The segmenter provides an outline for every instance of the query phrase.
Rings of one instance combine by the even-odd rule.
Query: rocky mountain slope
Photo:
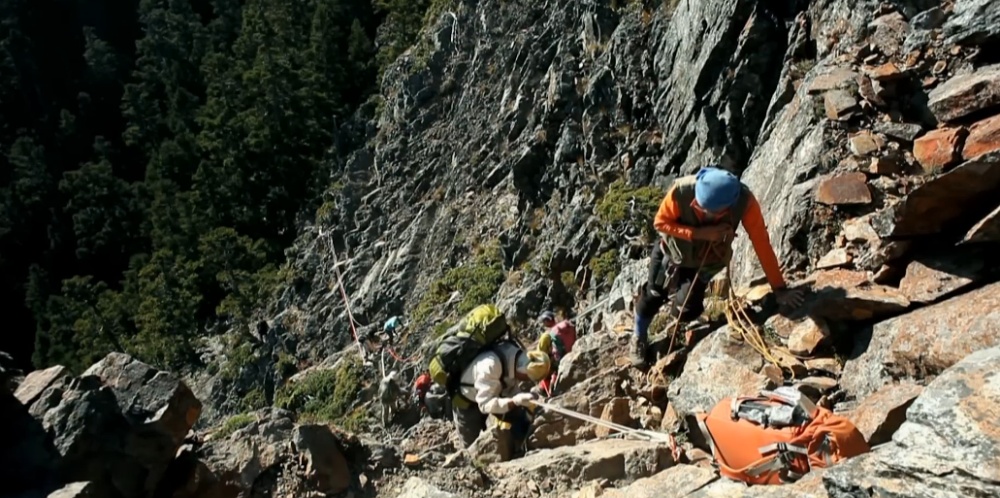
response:
[[[4,401],[30,429],[11,433],[46,440],[37,473],[19,473],[42,494],[73,481],[131,496],[510,496],[994,496],[1000,492],[996,406],[1000,337],[997,251],[1000,174],[1000,2],[988,0],[721,2],[482,1],[449,3],[384,77],[380,100],[365,107],[343,131],[367,136],[364,148],[344,153],[317,217],[291,249],[287,286],[252,331],[237,331],[203,351],[216,370],[183,373],[184,380],[114,354],[76,380],[52,370],[32,373]],[[384,357],[408,382],[421,366],[425,341],[483,299],[501,304],[527,340],[536,334],[532,318],[552,306],[569,314],[597,305],[577,326],[585,334],[561,368],[560,394],[552,403],[622,424],[676,432],[686,450],[679,460],[664,445],[624,440],[552,412],[537,418],[526,458],[483,467],[476,456],[453,452],[446,423],[401,413],[387,430],[372,418],[379,367],[364,369],[352,337],[398,313],[412,323],[395,358]],[[774,247],[793,281],[808,292],[805,307],[779,315],[763,288],[753,249],[741,233],[727,280],[744,298],[769,347],[766,359],[717,313],[646,372],[623,364],[635,290],[644,277],[652,214],[672,176],[693,171],[710,161],[736,170],[760,199]],[[688,426],[692,415],[726,396],[790,384],[854,421],[876,449],[790,486],[748,488],[718,479]],[[117,465],[129,465],[130,481],[115,480]]]

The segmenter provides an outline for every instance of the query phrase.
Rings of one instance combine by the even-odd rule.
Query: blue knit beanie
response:
[[[710,211],[720,211],[733,205],[738,199],[741,188],[740,180],[730,172],[710,165],[701,169],[696,175],[695,194],[696,200],[701,207]]]

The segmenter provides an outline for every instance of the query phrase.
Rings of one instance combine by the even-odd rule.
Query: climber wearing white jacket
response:
[[[471,445],[486,427],[487,418],[491,414],[499,418],[519,406],[528,407],[535,396],[529,392],[519,392],[518,383],[522,381],[538,382],[549,374],[550,360],[547,354],[537,351],[524,351],[515,344],[504,342],[487,351],[480,353],[462,373],[458,401],[453,403],[453,417],[456,428],[466,447]]]

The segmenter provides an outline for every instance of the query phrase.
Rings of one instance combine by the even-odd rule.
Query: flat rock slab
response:
[[[897,288],[872,283],[866,273],[840,269],[816,271],[801,283],[811,289],[802,307],[794,315],[821,317],[831,320],[866,320],[904,311],[911,304]]]
[[[905,275],[900,282],[899,288],[906,298],[914,302],[926,303],[935,301],[944,296],[981,280],[980,272],[984,266],[983,260],[976,258],[963,258],[958,255],[946,255],[912,261],[907,267]]]
[[[815,76],[808,86],[808,94],[820,94],[832,90],[849,90],[856,87],[856,81],[858,74],[854,71],[841,67],[833,67],[819,75]]]
[[[888,136],[909,142],[911,142],[921,133],[923,129],[921,125],[912,123],[880,122],[874,123],[873,128],[876,132],[884,134]]]
[[[884,230],[897,237],[937,234],[948,225],[962,218],[968,207],[1000,188],[1000,151],[995,151],[964,163],[916,188],[898,204]]]
[[[953,77],[930,92],[928,106],[938,120],[944,122],[950,122],[964,117],[976,112],[996,106],[1000,106],[1000,63],[980,68],[974,72]]]
[[[531,453],[519,459],[493,465],[490,470],[501,479],[515,477],[521,482],[529,480],[541,481],[547,479],[580,486],[585,482],[602,479],[613,481],[632,481],[653,475],[674,465],[669,445],[630,440],[602,440]]]
[[[915,141],[913,145],[913,155],[925,173],[935,173],[943,170],[961,160],[961,153],[964,139],[967,134],[967,129],[960,127],[951,127],[932,130]]]
[[[689,495],[661,495],[665,496],[683,496],[687,498],[825,498],[833,498],[827,493],[822,480],[824,469],[818,469],[808,474],[795,483],[780,485],[773,485],[747,486],[743,483],[722,478]]]
[[[1000,347],[992,346],[966,356],[932,381],[907,410],[907,420],[893,436],[892,442],[868,454],[851,459],[826,471],[823,482],[833,496],[892,496],[937,497],[1000,496],[1000,376]]]
[[[867,178],[865,174],[860,172],[834,174],[820,180],[815,196],[816,201],[823,204],[834,205],[867,204],[872,202],[871,192],[867,184]]]
[[[1000,282],[876,324],[856,346],[855,358],[846,362],[841,379],[841,387],[860,398],[870,395],[891,379],[923,377],[939,374],[972,352],[1000,344]],[[869,337],[870,341],[866,345],[863,340]]]
[[[600,498],[648,498],[679,497],[686,496],[710,483],[718,478],[718,474],[712,470],[692,465],[677,465],[655,475],[638,480],[626,487],[619,489],[609,489],[600,494]]]
[[[432,485],[423,479],[416,477],[410,477],[402,487],[404,491],[396,496],[396,498],[460,498],[458,495],[444,491]]]

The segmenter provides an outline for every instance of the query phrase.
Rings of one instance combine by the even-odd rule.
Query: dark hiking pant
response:
[[[651,320],[669,300],[671,316],[684,321],[691,321],[699,317],[704,311],[704,300],[708,283],[717,272],[703,269],[700,273],[697,268],[682,267],[673,264],[663,252],[658,241],[653,243],[647,281],[642,287],[636,307],[636,315],[647,321]],[[651,288],[656,292],[650,292]]]
[[[452,411],[454,424],[461,440],[466,448],[472,445],[486,427],[486,423],[488,416],[479,411],[478,406],[472,404],[466,408],[460,408],[453,403]]]

